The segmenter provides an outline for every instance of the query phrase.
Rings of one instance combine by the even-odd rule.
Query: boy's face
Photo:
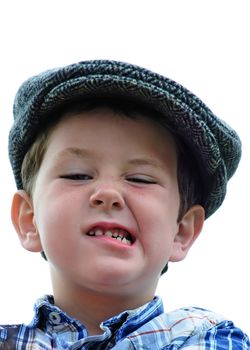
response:
[[[44,251],[50,265],[54,288],[73,288],[117,295],[130,295],[143,301],[152,298],[162,269],[169,260],[175,261],[183,259],[195,236],[187,239],[189,220],[177,223],[178,212],[180,203],[177,180],[177,155],[175,143],[172,136],[160,126],[147,118],[140,116],[134,119],[116,115],[108,109],[98,109],[91,112],[86,112],[62,119],[52,133],[36,182],[32,202],[34,238],[37,234],[36,248],[26,245],[27,249]]]

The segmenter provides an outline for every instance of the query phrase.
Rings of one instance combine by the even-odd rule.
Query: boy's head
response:
[[[139,114],[145,116],[158,124],[163,128],[169,131],[174,137],[174,130],[170,130],[164,116],[157,112],[151,109],[132,101],[119,99],[109,99],[111,98],[101,99],[96,98],[85,100],[73,100],[52,113],[47,123],[41,131],[28,151],[25,156],[22,164],[21,173],[23,188],[28,194],[32,196],[32,192],[35,185],[36,178],[50,139],[52,132],[61,119],[67,116],[100,109],[106,108],[115,113],[119,117],[134,119],[138,119]],[[203,194],[202,178],[199,167],[188,148],[182,141],[175,137],[177,153],[177,177],[180,196],[180,205],[178,219],[179,221],[187,210],[194,204],[203,203]]]
[[[225,195],[227,182],[234,172],[239,162],[241,150],[239,138],[235,132],[220,120],[196,97],[177,83],[141,68],[123,63],[111,61],[95,61],[81,63],[43,73],[25,82],[17,94],[14,109],[15,122],[10,133],[9,153],[18,189],[24,189],[29,195],[22,193],[14,206],[14,222],[25,207],[20,197],[27,202],[22,227],[16,223],[17,231],[29,232],[28,221],[36,232],[24,240],[27,249],[40,251],[44,250],[53,266],[74,274],[67,267],[72,256],[65,254],[65,264],[60,265],[58,256],[62,256],[65,246],[57,241],[58,237],[46,233],[52,230],[51,223],[57,225],[57,230],[64,230],[58,223],[66,221],[65,203],[73,217],[81,217],[80,195],[82,190],[82,201],[96,212],[101,208],[100,223],[90,222],[86,235],[91,238],[101,235],[117,235],[129,246],[139,247],[140,231],[145,232],[146,238],[142,238],[141,254],[145,256],[145,266],[157,265],[156,270],[169,260],[177,261],[182,259],[201,229],[204,216],[210,216],[221,204]],[[86,223],[92,217],[91,210],[86,216]],[[104,207],[109,201],[110,197],[111,207]],[[110,213],[111,208],[116,213],[113,217]],[[113,221],[120,221],[114,225],[108,226]],[[67,220],[70,229],[71,215]],[[167,253],[164,261],[163,254],[165,248]],[[168,247],[164,248],[164,236]],[[154,236],[150,239],[149,228]],[[41,235],[40,240],[31,238]],[[110,251],[112,257],[116,248]],[[104,192],[106,200],[101,199]],[[46,209],[51,215],[45,215]],[[109,268],[109,256],[106,261]],[[55,246],[60,253],[55,253]],[[51,203],[54,199],[55,208]],[[82,147],[85,151],[79,153]]]
[[[163,116],[164,122],[174,133],[183,146],[188,148],[190,155],[199,167],[199,171],[202,177],[202,184],[205,195],[202,202],[207,217],[217,210],[223,201],[226,193],[227,182],[236,170],[241,154],[241,143],[235,131],[214,115],[202,101],[178,83],[142,68],[121,62],[96,60],[82,62],[42,73],[27,80],[20,88],[17,94],[14,105],[14,124],[10,132],[9,143],[9,154],[18,190],[22,188],[21,167],[25,155],[38,135],[48,123],[52,122],[53,112],[61,109],[73,100],[104,99],[120,99],[130,101]]]

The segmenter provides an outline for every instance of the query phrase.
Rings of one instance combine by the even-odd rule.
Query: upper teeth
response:
[[[105,236],[114,238],[123,243],[130,245],[132,244],[130,235],[129,234],[127,231],[120,229],[105,230],[101,228],[96,228],[91,230],[87,233],[87,234],[91,236],[100,236],[104,235]]]

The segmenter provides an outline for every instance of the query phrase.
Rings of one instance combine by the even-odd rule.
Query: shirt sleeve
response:
[[[250,340],[248,336],[240,329],[234,326],[233,322],[229,321],[224,321],[209,329],[204,332],[199,333],[192,336],[184,343],[181,349],[186,350],[246,350],[250,350]]]

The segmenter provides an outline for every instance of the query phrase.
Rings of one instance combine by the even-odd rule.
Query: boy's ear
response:
[[[22,245],[25,249],[34,252],[41,252],[42,250],[40,238],[39,234],[36,227],[34,217],[34,213],[32,201],[29,195],[23,190],[19,190],[14,194],[12,202],[11,213],[12,222],[14,226],[19,238]]]
[[[203,207],[199,205],[195,205],[190,208],[179,222],[178,225],[178,231],[176,234],[175,239],[173,245],[172,253],[169,260],[175,262],[183,260],[187,254],[190,248],[199,235],[202,229],[205,218],[205,212]]]

